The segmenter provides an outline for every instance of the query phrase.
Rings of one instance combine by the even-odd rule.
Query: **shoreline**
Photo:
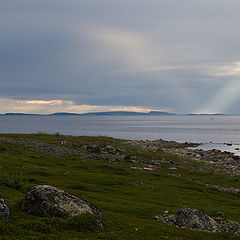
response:
[[[189,159],[198,162],[207,163],[222,169],[226,172],[232,175],[240,175],[240,156],[233,153],[229,151],[223,151],[216,149],[207,150],[201,149],[197,149],[202,145],[199,143],[180,143],[173,141],[166,141],[161,139],[153,141],[146,140],[148,141],[139,140],[133,140],[127,141],[128,143],[139,146],[146,151],[153,151],[155,152],[161,150],[166,153],[176,155],[182,158]]]
[[[240,175],[240,154],[236,154],[230,151],[222,151],[216,148],[204,149],[207,144],[186,142],[183,143],[175,141],[167,141],[162,139],[154,140],[132,140],[120,139],[127,144],[133,145],[141,148],[143,152],[156,152],[161,151],[167,154],[172,154],[187,160],[191,160],[195,162],[202,163],[206,163],[216,167],[231,175]],[[88,159],[93,159],[98,158],[88,155],[84,154],[73,148],[67,147],[65,142],[60,142],[61,146],[56,146],[52,144],[43,143],[38,141],[26,140],[20,140],[12,139],[13,134],[0,134],[0,140],[6,141],[13,144],[22,144],[35,150],[41,152],[49,154],[55,154],[59,155],[66,154],[73,154],[78,155],[84,157]],[[125,157],[114,153],[110,156],[113,159],[110,161],[117,161],[123,159]],[[236,147],[233,144],[225,143],[224,146],[227,147]],[[84,137],[80,136],[62,135],[58,134],[59,136],[68,137]],[[36,134],[24,134],[26,136],[33,136]],[[108,159],[110,157],[107,154],[104,158]],[[42,134],[45,135],[54,136],[54,134]],[[96,146],[91,146],[89,147],[94,149]],[[215,146],[218,144],[210,143]],[[88,148],[87,144],[84,148]],[[16,134],[17,135],[21,136],[22,134]],[[110,138],[114,140],[114,138]],[[236,151],[240,151],[239,149]]]

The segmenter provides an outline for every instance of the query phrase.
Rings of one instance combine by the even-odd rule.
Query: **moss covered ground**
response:
[[[59,155],[47,154],[36,151],[22,144],[14,144],[4,141],[0,141],[0,193],[4,198],[10,208],[13,218],[13,222],[0,222],[0,239],[58,239],[71,240],[78,239],[131,240],[144,239],[148,240],[161,239],[177,240],[224,239],[240,239],[240,233],[231,233],[217,234],[177,228],[155,221],[152,217],[165,211],[173,212],[183,206],[193,207],[204,211],[212,217],[223,211],[227,219],[240,222],[240,194],[225,192],[210,188],[195,182],[200,181],[211,184],[216,184],[240,189],[240,177],[227,175],[220,171],[216,171],[213,167],[206,164],[192,162],[160,151],[156,152],[142,152],[139,148],[126,144],[124,140],[102,137],[74,137],[70,136],[39,134],[30,135],[0,135],[10,137],[14,139],[31,139],[61,146],[61,142],[65,141],[64,147],[72,148],[85,152],[84,144],[101,145],[111,145],[121,150],[123,154],[134,156],[141,161],[136,164],[126,159],[116,162],[109,162],[105,160],[88,160],[78,155]],[[91,215],[62,219],[33,216],[21,211],[19,205],[29,187],[40,184],[47,184],[57,187],[82,198],[92,203],[102,210],[105,216],[102,220],[105,227],[104,231],[100,230],[95,223],[95,218]],[[161,164],[156,171],[148,171],[137,168],[149,163],[154,159],[164,158],[174,162],[178,169],[170,170],[168,165]]]

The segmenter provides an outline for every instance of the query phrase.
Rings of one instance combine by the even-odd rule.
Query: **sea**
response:
[[[106,136],[124,139],[153,140],[159,139],[170,140],[181,142],[187,142],[202,143],[202,149],[212,149],[214,148],[226,151],[234,151],[238,154],[236,149],[240,147],[240,116],[212,116],[208,115],[204,116],[193,115],[177,116],[121,116],[97,116],[93,115],[89,116],[85,115],[69,116],[6,116],[0,116],[0,133],[58,133],[67,135],[82,136]]]

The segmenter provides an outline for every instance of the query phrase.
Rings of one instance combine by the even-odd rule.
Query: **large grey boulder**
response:
[[[11,220],[11,216],[10,211],[3,198],[0,196],[0,220]]]
[[[26,195],[24,200],[22,201],[21,208],[28,213],[45,217],[66,217],[75,216],[88,213],[93,214],[99,217],[103,217],[103,213],[96,207],[92,204],[80,198],[70,194],[64,191],[49,185],[38,185],[40,186],[35,186],[30,189]]]

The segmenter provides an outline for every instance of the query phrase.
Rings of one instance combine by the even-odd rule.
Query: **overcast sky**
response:
[[[155,110],[161,110],[179,113],[240,113],[240,1],[230,0],[87,0],[0,0],[0,112],[49,113],[59,111],[84,112],[95,111],[122,110],[142,111]]]

